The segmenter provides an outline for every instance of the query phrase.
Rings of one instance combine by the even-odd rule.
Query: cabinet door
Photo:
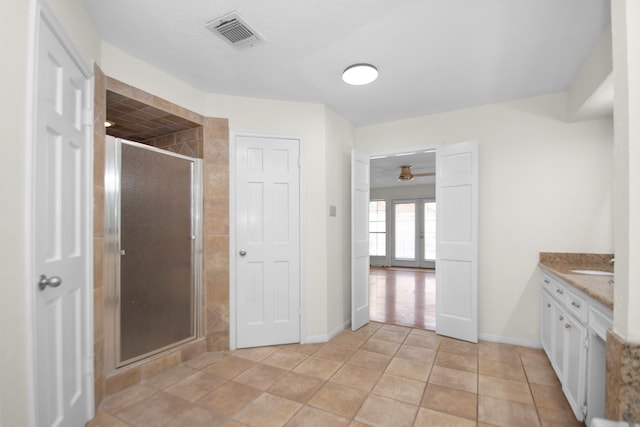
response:
[[[542,346],[549,358],[552,359],[553,351],[553,329],[555,317],[555,307],[552,303],[552,300],[549,294],[543,290],[541,293],[540,326],[540,338]]]
[[[564,377],[563,386],[565,394],[576,417],[580,420],[584,420],[584,416],[583,409],[586,402],[586,371],[587,349],[586,345],[587,331],[585,327],[579,323],[571,316],[565,313],[563,323],[563,327],[565,335],[564,340]]]
[[[552,352],[551,363],[558,377],[562,383],[564,383],[565,337],[564,327],[565,314],[558,304],[554,301],[550,300],[553,315],[552,330],[553,343],[551,346]]]

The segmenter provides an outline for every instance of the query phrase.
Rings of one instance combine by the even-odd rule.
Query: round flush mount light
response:
[[[359,64],[355,64],[348,67],[344,70],[342,78],[347,84],[354,85],[365,85],[371,83],[376,80],[378,76],[378,71],[373,65],[362,63]]]

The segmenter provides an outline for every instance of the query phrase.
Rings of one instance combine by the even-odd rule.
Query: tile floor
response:
[[[435,287],[436,283],[435,270],[431,269],[391,268],[372,267],[370,269],[369,283],[370,291],[370,320],[391,324],[414,327],[431,330],[435,330]]]
[[[349,426],[511,426],[584,426],[573,417],[556,377],[542,350],[487,342],[472,344],[438,336],[431,331],[371,322],[356,332],[344,331],[326,344],[292,345],[246,349],[230,352],[206,353],[144,382],[104,399],[91,427],[162,426]]]

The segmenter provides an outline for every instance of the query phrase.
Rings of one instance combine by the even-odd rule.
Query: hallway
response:
[[[387,268],[371,266],[370,271],[370,320],[378,322],[430,330],[435,330],[435,269],[422,269],[391,267]]]

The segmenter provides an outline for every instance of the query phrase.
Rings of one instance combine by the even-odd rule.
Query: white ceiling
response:
[[[102,40],[206,92],[326,104],[356,126],[361,126],[565,90],[573,79],[588,54],[609,23],[609,0],[196,0],[85,0]],[[204,24],[233,10],[238,11],[248,23],[266,38],[267,42],[245,50],[236,50],[207,30]],[[381,73],[379,79],[369,86],[352,87],[342,82],[341,71],[348,66],[360,62],[373,63]]]

